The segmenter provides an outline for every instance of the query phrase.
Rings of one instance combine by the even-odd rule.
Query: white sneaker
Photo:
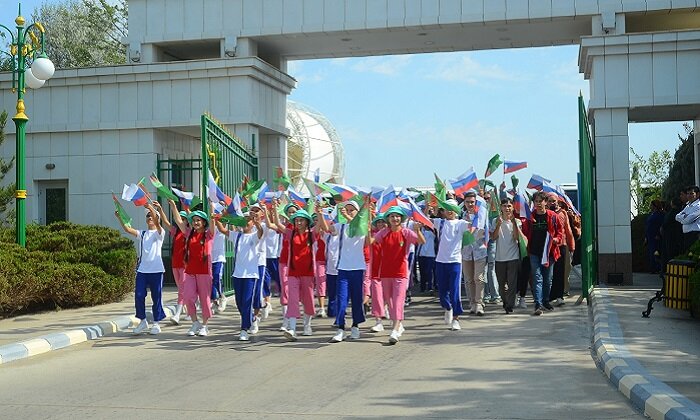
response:
[[[461,327],[459,322],[457,319],[453,319],[452,323],[451,324],[451,330],[456,331],[461,330]]]
[[[384,331],[384,328],[381,320],[378,320],[374,326],[370,328],[370,331],[373,332],[380,332]]]
[[[527,305],[524,297],[519,297],[519,299],[517,307],[520,309],[527,309]]]
[[[360,332],[359,327],[352,327],[351,330],[350,338],[354,340],[359,339],[360,337]]]
[[[344,338],[344,330],[340,329],[338,329],[335,335],[331,338],[331,342],[338,343],[338,342],[342,342]]]
[[[220,308],[217,301],[216,300],[212,302],[212,313],[216,314],[220,314]]]
[[[324,308],[322,308],[318,310],[316,316],[320,318],[325,318],[327,317],[326,312]]]
[[[290,329],[284,331],[284,335],[288,340],[293,341],[297,341],[297,337],[296,332],[297,331]]]
[[[392,330],[391,335],[390,333],[389,342],[392,344],[397,344],[401,335],[399,332],[400,331]]]
[[[302,335],[305,336],[310,336],[314,333],[310,324],[307,325],[305,325],[303,331]]]
[[[208,328],[206,325],[202,325],[197,332],[197,335],[200,336],[207,336],[208,334]]]
[[[239,337],[239,341],[249,341],[249,336],[247,331],[243,330],[241,330]]]
[[[451,309],[449,310],[445,310],[444,317],[444,321],[445,325],[449,325],[452,323],[453,319],[453,310]]]
[[[286,331],[289,327],[289,319],[285,317],[284,319],[283,317],[283,322],[281,327],[278,329],[283,332]]]
[[[175,315],[169,318],[170,322],[170,323],[174,325],[180,325],[180,320],[179,315]]]
[[[268,318],[271,311],[271,303],[268,302],[266,306],[262,309],[262,319],[266,319]]]
[[[187,335],[190,336],[195,336],[196,334],[199,330],[201,326],[199,322],[197,321],[198,322],[194,322],[189,330],[188,329]]]
[[[149,333],[151,334],[149,335],[156,335],[160,333],[161,332],[161,328],[159,324],[160,323],[154,323]]]
[[[403,336],[402,335],[405,330],[405,328],[404,328],[402,323],[400,323],[399,326],[399,331],[398,329],[399,335],[399,336]]]
[[[256,316],[252,324],[250,331],[251,334],[257,334],[259,331],[259,320]]]
[[[218,304],[220,313],[223,313],[225,310],[227,306],[227,297],[223,296],[222,295],[219,299]]]
[[[133,334],[137,335],[143,333],[149,327],[148,322],[144,319],[140,321],[140,322],[137,326],[137,327],[133,329]]]

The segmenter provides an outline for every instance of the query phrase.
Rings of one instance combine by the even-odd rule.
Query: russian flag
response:
[[[520,218],[525,218],[530,219],[531,215],[531,210],[530,205],[523,194],[519,192],[516,192],[514,198],[514,211],[517,212]]]
[[[269,189],[267,182],[264,182],[260,188],[257,193],[257,201],[259,201],[264,202],[265,196]]]
[[[504,163],[504,174],[505,174],[517,171],[523,169],[527,168],[527,162],[523,161],[513,161],[505,160]]]
[[[218,203],[223,202],[227,207],[232,203],[232,198],[227,195],[220,189],[215,180],[211,172],[208,169],[208,196],[210,200],[214,203]]]
[[[195,193],[182,191],[174,187],[171,187],[171,188],[173,192],[179,199],[184,210],[189,210],[191,204],[193,199],[194,199],[194,194]]]
[[[549,184],[552,181],[535,174],[534,173],[528,183],[527,188],[536,190],[541,191],[545,183]]]
[[[316,168],[316,170],[314,172],[314,182],[320,182],[320,168]]]
[[[358,192],[347,186],[338,184],[326,183],[327,186],[332,190],[333,190],[333,194],[341,197],[341,201],[346,201],[359,194],[357,193]]]
[[[541,260],[542,265],[546,267],[550,266],[549,254],[549,250],[551,243],[552,239],[550,234],[547,230],[544,246],[543,254]]]
[[[242,201],[239,193],[237,191],[236,193],[229,204],[227,208],[227,213],[233,215],[243,216],[242,207]]]
[[[300,193],[296,192],[290,185],[287,190],[288,195],[291,202],[300,209],[306,208],[305,207],[307,203],[304,197],[302,197]]]
[[[377,207],[378,212],[383,213],[391,207],[398,204],[398,200],[397,195],[393,186],[394,185],[389,185],[382,193],[380,197],[377,202],[376,209]]]
[[[434,226],[431,220],[426,216],[413,199],[409,199],[409,203],[411,207],[412,213],[412,217],[414,221],[418,222],[431,229],[434,229]]]
[[[384,187],[372,187],[371,190],[371,195],[372,199],[376,202],[378,202],[382,195],[385,189]]]
[[[471,166],[465,173],[461,175],[455,180],[450,180],[450,183],[455,193],[455,195],[461,197],[465,193],[477,187],[478,187],[478,180],[475,172]]]
[[[122,199],[124,200],[133,202],[136,206],[144,206],[148,202],[148,198],[143,190],[136,184],[132,184],[128,185],[124,184],[122,195]]]

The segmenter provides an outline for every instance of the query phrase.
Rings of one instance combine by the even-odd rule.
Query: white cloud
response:
[[[319,83],[325,81],[328,75],[327,68],[323,66],[310,66],[315,69],[310,71],[303,61],[290,61],[288,64],[287,73],[296,79],[300,84],[304,83],[308,84],[313,83]]]
[[[407,55],[403,55],[399,56],[379,56],[356,59],[351,61],[347,61],[353,71],[363,73],[373,73],[390,76],[400,73],[402,71],[411,63],[412,57]]]
[[[472,85],[480,84],[489,81],[519,81],[524,80],[522,76],[512,71],[508,71],[497,65],[488,65],[480,63],[467,53],[450,53],[436,58],[433,63],[433,67],[426,72],[425,77],[429,79],[465,83]]]

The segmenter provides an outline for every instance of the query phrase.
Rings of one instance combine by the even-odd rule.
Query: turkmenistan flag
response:
[[[248,223],[248,221],[246,217],[239,216],[231,214],[227,214],[229,215],[223,216],[220,219],[221,223],[233,225],[237,227],[246,227]]]
[[[489,219],[491,220],[499,216],[498,194],[495,189],[493,191],[492,189],[491,197],[489,201]]]
[[[286,191],[289,186],[291,182],[291,180],[281,167],[277,167],[276,170],[277,176],[274,180],[277,185],[279,191]]]
[[[349,237],[359,237],[367,235],[368,231],[369,223],[369,210],[367,206],[362,206],[360,210],[355,217],[350,222],[348,226],[348,233]]]
[[[446,186],[444,182],[439,178],[437,174],[434,173],[435,181],[435,196],[440,200],[446,200]]]
[[[517,187],[519,183],[519,179],[514,175],[512,175],[511,178],[512,187],[514,190],[518,188]]]
[[[159,180],[155,173],[152,173],[149,178],[151,183],[156,189],[159,195],[163,196],[167,199],[170,199],[174,201],[178,201],[178,197],[170,191],[170,189],[164,186]]]
[[[115,206],[116,211],[119,218],[123,224],[127,227],[131,227],[132,218],[130,217],[120,203],[118,199],[114,193],[112,193],[112,195]]]
[[[499,154],[495,154],[489,161],[487,165],[487,167],[484,178],[485,177],[487,177],[494,173],[496,170],[503,162],[500,158]]]
[[[472,232],[468,230],[463,234],[462,243],[462,247],[467,246],[472,244],[476,242],[476,240]]]

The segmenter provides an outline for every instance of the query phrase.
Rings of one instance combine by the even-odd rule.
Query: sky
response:
[[[578,71],[578,46],[536,48],[338,59],[295,61],[289,64],[289,74],[297,79],[298,84],[290,99],[312,107],[326,116],[337,130],[345,150],[346,182],[353,185],[377,185],[432,186],[434,171],[443,179],[457,177],[473,165],[478,176],[483,177],[487,161],[496,153],[509,160],[528,161],[528,169],[515,173],[524,185],[533,172],[559,183],[576,183],[578,163],[578,118],[577,99],[580,91],[588,99],[588,83]],[[643,156],[648,156],[652,151],[669,149],[672,154],[678,145],[678,135],[686,133],[681,122],[629,125],[630,146]],[[13,27],[17,1],[0,0],[0,24]],[[23,14],[28,20],[32,10],[46,0],[24,0],[22,4]],[[503,173],[498,172],[489,178],[499,184]]]

